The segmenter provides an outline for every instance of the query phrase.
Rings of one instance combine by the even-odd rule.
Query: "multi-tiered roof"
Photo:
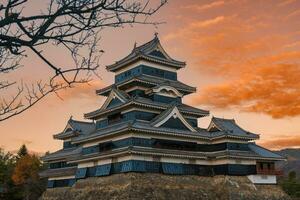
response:
[[[107,70],[115,73],[115,83],[107,87],[97,90],[97,94],[107,97],[103,105],[99,109],[83,114],[85,118],[94,122],[81,122],[70,119],[62,133],[54,135],[55,139],[64,140],[64,148],[42,158],[51,165],[49,169],[40,174],[49,177],[49,187],[72,185],[78,179],[93,176],[100,176],[133,171],[138,172],[147,172],[171,174],[185,174],[212,175],[216,174],[245,175],[256,174],[264,170],[274,171],[274,161],[283,159],[282,157],[257,145],[252,141],[259,138],[259,135],[247,131],[238,126],[234,120],[213,117],[210,124],[206,129],[198,127],[197,119],[209,115],[209,111],[187,105],[182,102],[182,98],[186,95],[196,92],[196,88],[180,82],[177,78],[177,70],[185,67],[186,63],[172,58],[165,52],[156,34],[153,40],[140,46],[135,46],[129,55],[114,64],[107,66]]]

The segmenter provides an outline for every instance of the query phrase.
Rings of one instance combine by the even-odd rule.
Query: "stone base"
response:
[[[117,174],[105,177],[91,178],[84,179],[77,181],[73,187],[67,188],[58,188],[48,189],[41,198],[43,200],[106,200],[122,199],[135,200],[150,200],[154,199],[158,200],[162,199],[181,200],[199,199],[204,200],[258,200],[289,200],[290,198],[276,185],[253,185],[246,176],[217,176],[213,177],[191,176],[173,176],[160,174],[136,173],[129,173],[125,174]]]

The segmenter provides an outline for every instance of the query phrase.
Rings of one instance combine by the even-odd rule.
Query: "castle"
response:
[[[129,55],[114,64],[107,66],[108,71],[115,73],[115,83],[111,85],[96,91],[97,94],[107,97],[102,107],[94,111],[84,114],[85,118],[92,122],[77,121],[70,118],[62,132],[54,135],[54,139],[63,140],[63,148],[42,158],[49,165],[48,169],[39,174],[43,177],[48,177],[48,188],[72,186],[77,180],[92,177],[108,176],[113,174],[130,172],[149,173],[160,173],[172,175],[196,175],[203,176],[228,175],[247,176],[253,183],[272,184],[276,183],[275,161],[284,160],[281,156],[255,144],[254,140],[259,139],[259,135],[242,129],[233,119],[226,119],[213,117],[208,128],[199,128],[197,119],[209,116],[209,111],[204,110],[187,105],[182,102],[182,97],[196,92],[196,88],[180,82],[177,77],[177,70],[185,67],[185,62],[179,61],[170,57],[163,48],[156,34],[154,39],[140,46],[135,46]]]

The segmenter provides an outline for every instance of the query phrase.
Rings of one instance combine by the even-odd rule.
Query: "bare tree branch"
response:
[[[94,75],[98,76],[96,71],[99,67],[99,60],[104,51],[98,48],[100,37],[99,32],[107,27],[121,27],[127,24],[151,24],[156,25],[156,22],[148,22],[148,17],[157,12],[166,2],[166,0],[137,0],[45,0],[48,8],[35,15],[27,16],[23,13],[23,9],[30,5],[30,0],[7,0],[7,2],[0,4],[0,110],[0,121],[8,119],[25,111],[30,108],[50,93],[57,93],[57,91],[71,87],[77,84],[88,83]],[[48,75],[48,79],[29,84],[18,81],[8,81],[11,79],[5,77],[21,67],[26,67],[21,64],[22,59],[28,55],[28,52],[32,52],[46,64],[54,73]],[[64,48],[69,54],[74,63],[73,67],[57,65],[50,59],[44,51],[47,45],[51,45],[60,48]],[[84,48],[90,51],[84,54],[80,51]],[[12,96],[7,95],[13,92]]]

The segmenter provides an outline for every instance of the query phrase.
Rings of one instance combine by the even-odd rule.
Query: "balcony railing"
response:
[[[263,170],[261,169],[257,169],[257,174],[266,175],[276,175],[280,176],[283,175],[283,171],[282,170],[268,169],[263,169]]]

